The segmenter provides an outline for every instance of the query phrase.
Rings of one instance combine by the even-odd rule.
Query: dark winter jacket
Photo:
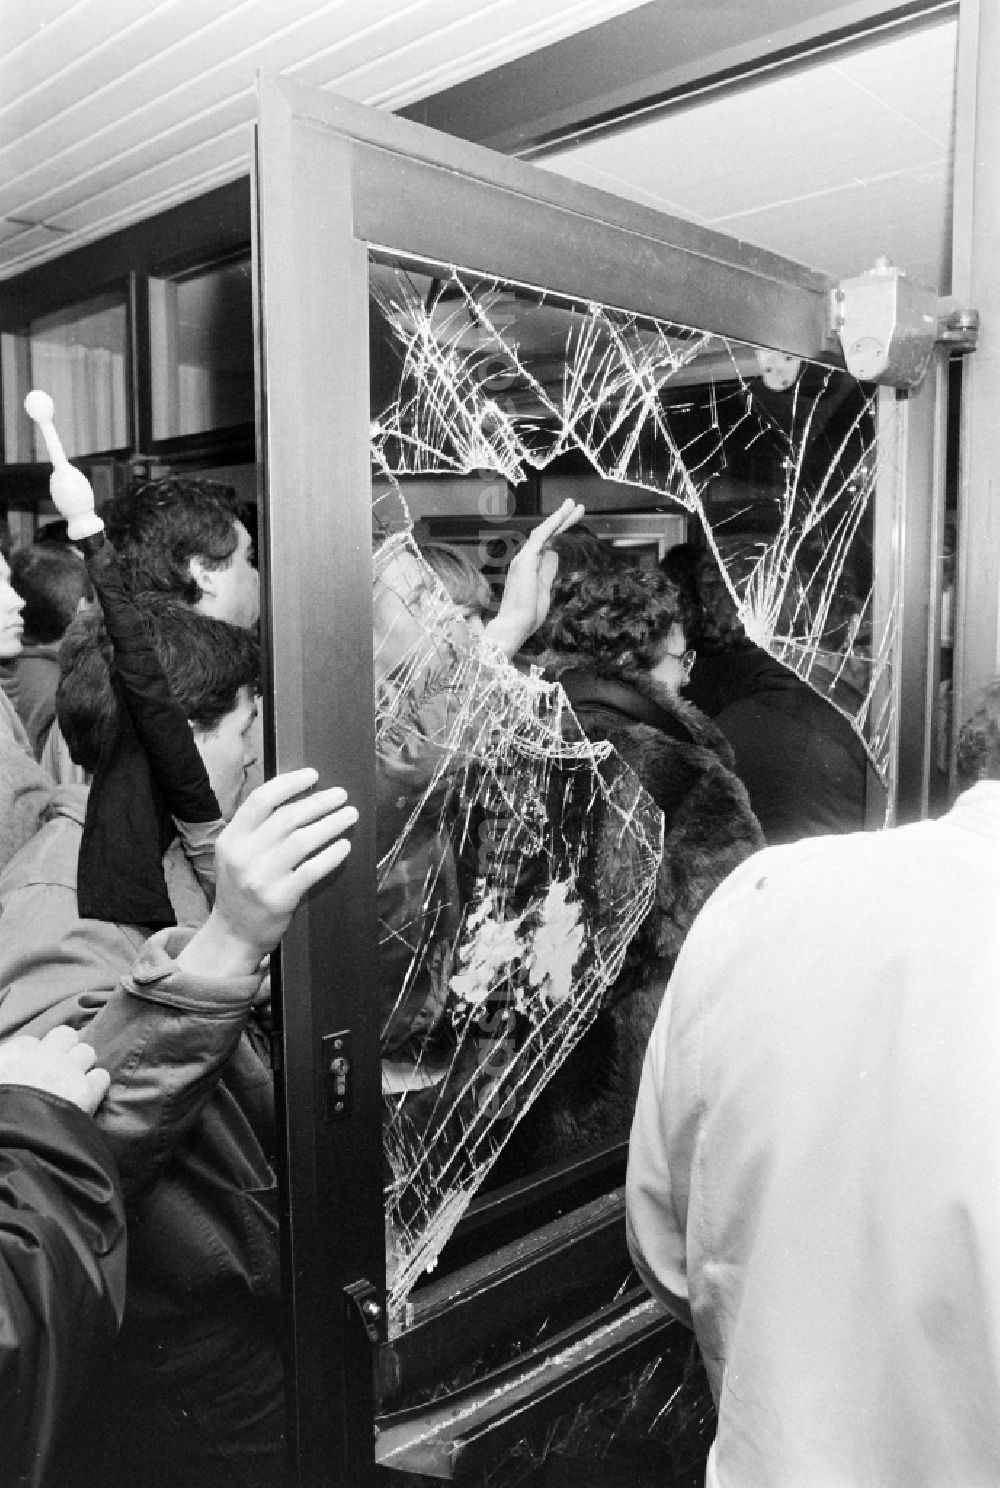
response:
[[[112,1345],[122,1313],[125,1287],[125,1224],[121,1196],[111,1156],[92,1119],[70,1103],[34,1089],[10,1085],[0,1087],[0,1482],[13,1488],[42,1488],[52,1481],[61,1434],[90,1371]]]
[[[558,675],[581,726],[592,741],[610,741],[618,755],[611,768],[628,765],[665,815],[665,837],[654,906],[633,942],[607,1006],[514,1132],[500,1176],[506,1179],[593,1146],[627,1136],[646,1044],[667,979],[687,932],[705,900],[739,863],[765,844],[742,784],[732,772],[732,751],[713,723],[689,703],[674,698],[647,677],[609,678],[574,669],[572,658],[544,656],[547,674]]]
[[[568,669],[559,677],[581,726],[592,741],[607,740],[636,775],[665,815],[664,850],[658,877],[655,912],[640,935],[645,956],[672,966],[691,923],[710,893],[744,858],[764,845],[760,827],[750,808],[746,792],[733,772],[733,754],[724,737],[708,718],[688,702],[673,697],[646,676],[620,680]]]
[[[732,747],[736,773],[746,786],[752,806],[769,844],[785,843],[808,836],[864,830],[868,765],[865,748],[842,712],[765,651],[745,640],[730,650],[700,650],[687,690],[689,697],[712,718]]]

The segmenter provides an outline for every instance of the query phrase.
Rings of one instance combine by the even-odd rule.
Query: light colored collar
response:
[[[978,782],[960,795],[945,819],[952,825],[984,835],[1000,837],[1000,781],[985,780]]]

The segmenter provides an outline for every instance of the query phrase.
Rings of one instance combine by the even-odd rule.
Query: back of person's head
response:
[[[557,535],[549,546],[559,557],[559,568],[556,582],[566,585],[573,583],[571,576],[591,572],[608,570],[622,565],[623,560],[611,544],[601,540],[593,530],[584,524],[575,524],[572,528]]]
[[[451,599],[458,609],[472,613],[481,614],[492,607],[491,587],[485,576],[459,548],[448,544],[429,542],[420,546],[421,556],[434,572]]]
[[[170,596],[152,593],[136,596],[135,603],[140,610],[172,693],[194,727],[207,733],[237,707],[242,687],[258,690],[260,674],[259,643],[249,630],[203,615]],[[60,678],[56,706],[59,723],[73,761],[84,769],[94,771],[113,744],[118,732],[122,701],[112,673],[113,651],[99,609],[81,612],[70,625],[60,650]]]
[[[589,528],[582,524],[577,524],[571,529],[556,536],[549,546],[558,558],[558,567],[551,587],[549,614],[561,610],[565,602],[569,600],[587,575],[607,572],[626,566],[619,553],[609,544],[603,541]],[[524,648],[526,655],[535,655],[554,645],[544,625],[529,638]]]
[[[956,777],[960,789],[966,789],[981,780],[1000,780],[1000,678],[996,678],[977,695],[975,709],[960,729],[957,744]]]
[[[736,602],[727,584],[717,560],[710,551],[705,550],[699,556],[693,576],[697,594],[697,606],[691,639],[695,647],[729,652],[746,640],[746,634]],[[743,564],[734,559],[730,573],[737,584],[746,577]]]
[[[70,542],[68,536],[68,519],[57,519],[45,523],[39,527],[35,535],[35,545],[49,545],[73,548],[73,552],[78,550]]]
[[[640,673],[654,668],[671,627],[679,624],[686,632],[690,619],[690,607],[678,586],[659,571],[618,565],[577,574],[574,582],[554,592],[548,615],[537,636],[546,649],[583,658],[596,672],[607,675]]]
[[[100,510],[108,536],[120,557],[133,591],[156,591],[176,595],[192,606],[197,603],[201,592],[190,568],[192,558],[200,558],[206,567],[225,567],[238,547],[236,523],[241,519],[240,506],[234,489],[221,483],[191,478],[169,478],[140,484],[105,504]]]
[[[699,585],[699,573],[704,551],[692,542],[682,542],[674,545],[668,549],[660,563],[660,568],[683,592],[693,610],[697,608],[700,602]]]
[[[23,616],[26,640],[43,644],[54,642],[61,637],[77,612],[82,599],[93,600],[94,594],[84,562],[71,547],[55,544],[46,544],[19,549],[12,554],[10,562],[12,585],[25,601]]]

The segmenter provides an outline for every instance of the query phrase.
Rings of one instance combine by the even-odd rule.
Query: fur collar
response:
[[[626,724],[645,723],[676,739],[710,750],[731,769],[733,758],[731,748],[724,736],[708,716],[686,699],[674,695],[647,673],[613,676],[603,676],[587,668],[587,658],[570,654],[547,651],[532,660],[543,669],[547,677],[561,682],[574,710],[600,708],[620,714]]]

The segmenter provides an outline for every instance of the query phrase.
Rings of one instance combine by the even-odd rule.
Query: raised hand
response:
[[[187,970],[210,976],[239,976],[252,974],[280,939],[304,894],[341,865],[351,849],[343,835],[358,819],[357,809],[346,804],[346,792],[338,786],[306,795],[317,783],[318,773],[309,767],[277,776],[252,791],[220,836],[216,848],[216,898],[210,918],[180,953],[176,962]]]
[[[550,547],[552,540],[577,522],[584,513],[584,506],[567,499],[556,511],[534,529],[509,565],[502,601],[496,617],[484,628],[487,638],[508,656],[513,656],[544,621],[548,612],[552,585],[558,569],[558,556]]]
[[[92,1046],[82,1041],[76,1030],[64,1024],[52,1028],[41,1039],[28,1035],[18,1035],[0,1043],[0,1084],[26,1086],[58,1096],[71,1102],[90,1116],[94,1113],[106,1094],[110,1081],[108,1070],[94,1066],[96,1055]]]

